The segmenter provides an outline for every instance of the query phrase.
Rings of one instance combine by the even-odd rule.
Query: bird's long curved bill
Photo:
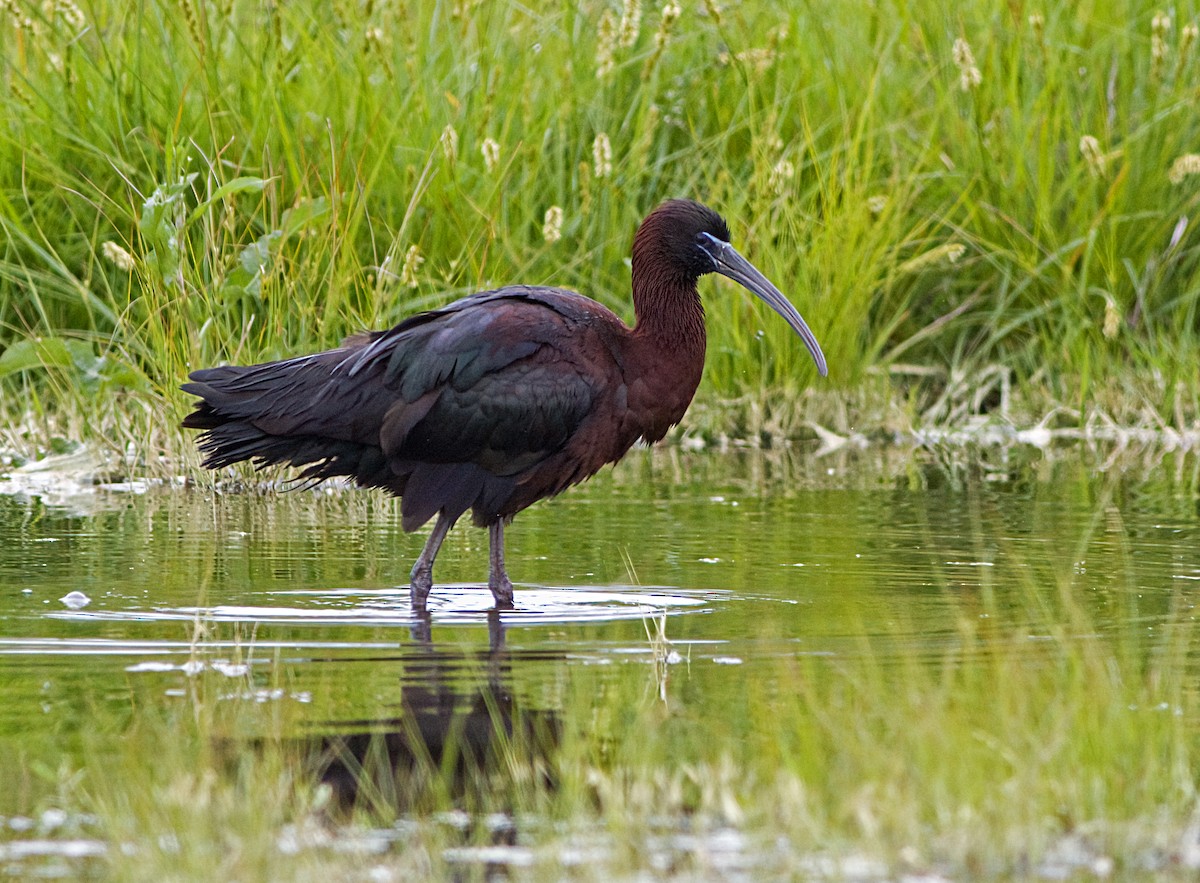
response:
[[[783,317],[803,341],[815,362],[821,376],[827,376],[827,363],[819,344],[804,319],[786,297],[756,268],[729,244],[707,234],[701,234],[705,236],[706,250],[714,260],[717,272],[737,282],[763,300],[776,312]]]

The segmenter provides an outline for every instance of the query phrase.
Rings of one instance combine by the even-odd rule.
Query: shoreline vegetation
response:
[[[1080,446],[1102,463],[1158,461],[1171,452],[1200,452],[1200,424],[1182,419],[1168,423],[1142,397],[1142,408],[1108,411],[1096,404],[1085,413],[1043,400],[1040,413],[1005,393],[994,413],[979,413],[966,398],[954,401],[945,396],[939,407],[957,409],[958,420],[946,421],[922,420],[895,395],[888,380],[849,390],[806,390],[795,398],[772,402],[757,396],[715,399],[698,397],[683,420],[657,448],[684,453],[758,451],[800,456],[823,468],[835,454],[834,471],[843,475],[846,459],[863,464],[869,473],[891,474],[900,462],[911,462],[918,452],[963,463],[988,459],[988,451],[1018,449],[1057,460],[1064,450]],[[0,493],[76,494],[89,488],[119,490],[171,484],[211,483],[194,445],[148,441],[139,445],[130,434],[91,436],[86,415],[76,412],[39,415],[36,423],[0,425]],[[287,478],[288,469],[258,470],[241,463],[210,479],[225,489],[273,486]],[[145,413],[139,436],[150,441],[174,430]],[[1114,400],[1126,405],[1130,399],[1122,390]],[[341,482],[326,482],[330,488],[341,488]]]
[[[950,11],[928,0],[789,8],[715,3],[681,4],[287,3],[11,3],[0,5],[0,448],[23,461],[79,445],[116,454],[153,476],[195,466],[191,442],[177,426],[189,403],[178,387],[193,366],[271,359],[315,350],[475,290],[516,282],[559,284],[594,296],[630,320],[627,250],[638,219],[664,197],[684,195],[704,200],[729,218],[735,241],[808,315],[831,363],[831,379],[821,382],[787,328],[727,284],[703,282],[710,334],[705,383],[676,438],[709,445],[947,433],[983,423],[1066,436],[1101,427],[1193,443],[1200,424],[1200,116],[1200,50],[1195,12],[1138,2],[1078,4],[1070,8],[970,3]]]

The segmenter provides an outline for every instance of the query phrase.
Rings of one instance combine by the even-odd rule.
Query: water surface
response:
[[[539,751],[552,755],[562,737],[615,745],[638,737],[613,706],[660,707],[651,740],[671,762],[793,751],[778,760],[805,778],[829,780],[838,770],[806,748],[805,724],[780,711],[803,703],[815,722],[823,705],[857,695],[877,699],[852,721],[881,714],[878,698],[913,683],[913,666],[943,669],[949,658],[964,678],[998,658],[1050,683],[1070,643],[1110,642],[1131,666],[1148,665],[1187,621],[1200,580],[1195,454],[1161,452],[1127,454],[1072,448],[1055,451],[843,452],[820,459],[800,450],[716,454],[636,451],[616,469],[522,514],[507,533],[509,569],[518,589],[516,611],[488,613],[486,532],[462,524],[452,532],[438,561],[429,619],[412,615],[406,577],[424,537],[401,532],[396,503],[376,493],[338,490],[220,493],[204,488],[93,489],[67,497],[0,495],[0,771],[14,786],[0,791],[0,818],[33,820],[0,835],[20,868],[35,860],[12,851],[55,803],[54,770],[93,766],[107,739],[120,740],[142,711],[195,703],[198,679],[216,684],[217,701],[285,711],[244,718],[239,738],[350,739],[418,722],[422,734],[450,716],[472,721],[473,709],[532,721]],[[922,714],[898,706],[887,715]]]

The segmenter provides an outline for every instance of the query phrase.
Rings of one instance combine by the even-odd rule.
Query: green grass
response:
[[[1082,422],[1098,410],[1124,421],[1192,425],[1200,412],[1197,305],[1200,300],[1199,174],[1169,179],[1174,162],[1200,145],[1200,58],[1193,3],[1178,5],[1168,28],[1155,30],[1156,3],[1087,3],[1068,9],[972,1],[949,9],[935,2],[691,5],[665,27],[657,7],[644,6],[639,29],[622,44],[619,5],[452,3],[86,3],[7,4],[0,20],[0,388],[7,446],[36,454],[58,436],[106,444],[149,467],[186,447],[174,425],[186,402],[176,387],[191,366],[301,353],[482,287],[517,281],[571,285],[629,316],[627,254],[637,221],[662,198],[684,194],[708,201],[731,219],[735,242],[791,295],[815,329],[831,361],[833,394],[851,404],[844,414],[807,395],[816,373],[786,327],[731,284],[704,283],[712,335],[702,402],[739,402],[736,426],[794,434],[831,411],[843,427],[868,422],[878,385],[914,423],[947,423],[996,406],[983,384],[1002,376],[1028,420],[1062,404]],[[978,83],[962,89],[964,59],[953,47],[961,37],[972,48]],[[549,207],[563,208],[562,239],[547,243],[541,231]],[[618,32],[609,73],[598,77],[606,30]],[[611,143],[611,171],[596,167],[597,136]],[[488,138],[499,147],[493,168],[480,152]]]

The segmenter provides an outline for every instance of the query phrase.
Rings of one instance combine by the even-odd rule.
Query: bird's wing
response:
[[[196,371],[185,389],[203,397],[207,406],[223,415],[243,419],[269,435],[320,437],[380,446],[389,460],[476,464],[496,474],[515,475],[564,443],[593,406],[606,368],[611,371],[612,355],[591,329],[600,306],[582,297],[553,289],[509,288],[465,298],[444,308],[415,316],[387,331],[356,335],[336,349],[304,357],[242,368],[228,367]]]
[[[400,334],[396,346],[380,348],[387,353],[382,381],[400,397],[389,411],[380,432],[381,445],[390,459],[429,462],[472,462],[496,475],[515,475],[562,447],[593,407],[612,368],[612,353],[595,333],[587,302],[544,289],[506,289],[504,296],[462,300],[436,322]]]

